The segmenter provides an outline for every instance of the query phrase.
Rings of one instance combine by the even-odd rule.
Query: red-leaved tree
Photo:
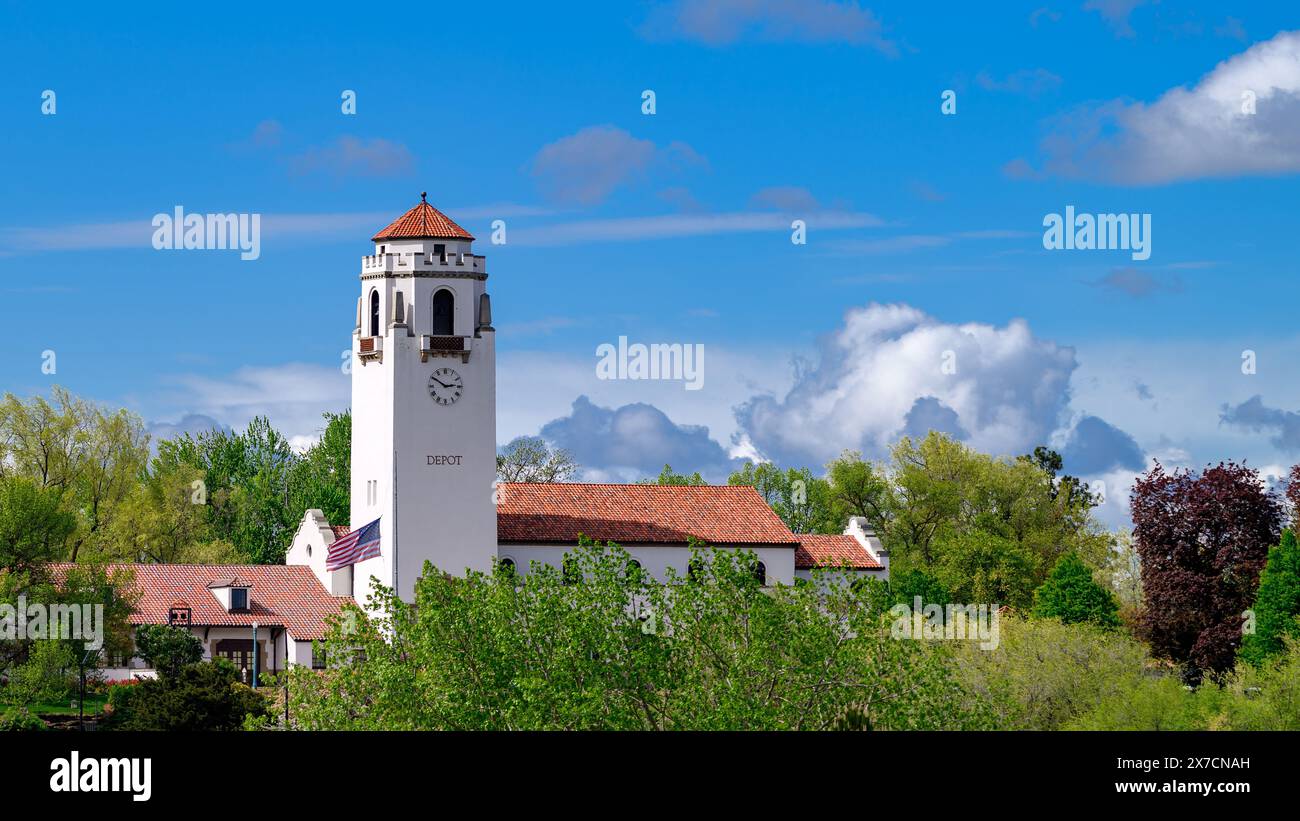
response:
[[[1184,469],[1168,474],[1159,463],[1135,483],[1131,497],[1133,533],[1141,561],[1145,608],[1142,625],[1155,654],[1181,663],[1185,682],[1196,687],[1207,670],[1214,677],[1232,669],[1242,636],[1243,613],[1252,603],[1269,548],[1279,541],[1284,508],[1275,493],[1266,489],[1256,470],[1230,462],[1207,468],[1198,475]]]

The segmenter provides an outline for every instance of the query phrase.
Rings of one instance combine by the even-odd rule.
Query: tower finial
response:
[[[421,193],[422,203],[427,202],[427,191],[422,191]]]

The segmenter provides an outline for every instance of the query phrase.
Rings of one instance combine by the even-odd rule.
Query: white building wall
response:
[[[376,243],[387,247],[380,274],[373,273],[373,262],[363,262],[361,327],[354,334],[352,373],[352,528],[381,517],[381,556],[354,565],[352,593],[363,605],[374,581],[397,590],[409,602],[426,559],[445,572],[462,573],[468,568],[487,570],[496,551],[496,512],[493,498],[496,449],[495,334],[487,329],[476,335],[479,299],[486,289],[482,257],[458,264],[424,266],[420,253],[431,252],[433,244],[444,244],[455,259],[470,247],[468,241]],[[433,294],[443,288],[454,294],[454,334],[468,337],[469,357],[430,355],[421,360],[420,336],[432,333]],[[373,288],[380,294],[383,358],[362,360],[356,350],[361,335],[369,333],[368,301]],[[446,367],[458,372],[464,387],[459,400],[447,406],[435,403],[428,390],[433,371]],[[400,291],[404,308],[404,323],[395,326],[393,308]]]
[[[642,569],[659,581],[667,579],[667,568],[672,567],[679,578],[687,574],[691,551],[688,547],[669,545],[619,545],[641,564]],[[576,549],[575,545],[544,545],[502,544],[498,547],[498,557],[508,557],[514,560],[518,572],[526,576],[531,562],[535,561],[557,567],[561,566],[564,554]],[[768,584],[792,584],[795,576],[793,547],[740,548],[751,550],[765,566]],[[728,550],[733,548],[719,547],[713,549]]]

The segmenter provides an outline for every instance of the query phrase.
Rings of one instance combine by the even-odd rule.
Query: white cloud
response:
[[[701,165],[705,161],[689,146],[678,141],[661,148],[649,140],[635,138],[626,131],[611,125],[600,125],[587,127],[544,146],[532,160],[531,172],[545,196],[554,201],[587,205],[603,202],[615,189],[642,179],[654,167],[676,168],[686,165]]]
[[[350,404],[350,381],[341,369],[301,363],[288,363],[276,366],[243,368],[225,376],[208,376],[185,374],[162,377],[162,383],[174,387],[160,391],[149,414],[155,418],[203,416],[233,429],[243,429],[253,417],[267,416],[275,428],[297,446],[312,443],[324,426],[323,413],[344,411]]]
[[[654,216],[584,220],[511,229],[509,240],[512,245],[548,246],[646,240],[772,231],[789,233],[792,229],[790,216],[773,212],[726,212],[658,215]],[[869,213],[832,211],[808,215],[804,220],[810,234],[816,231],[881,226],[885,223],[878,217]]]
[[[1056,428],[1069,399],[1068,384],[1076,365],[1073,349],[1034,337],[1025,321],[1015,320],[1001,328],[979,323],[945,324],[910,306],[873,304],[848,311],[843,326],[823,343],[818,362],[799,374],[786,396],[755,396],[739,413],[741,429],[757,449],[779,463],[821,465],[844,448],[855,448],[879,457],[907,426],[920,417],[953,421],[966,433],[967,444],[993,454],[1021,454],[1044,442]],[[945,373],[945,360],[955,363],[955,373]]]
[[[1114,101],[1067,115],[1043,142],[1047,173],[1129,184],[1158,184],[1209,177],[1288,174],[1300,171],[1300,32],[1283,32],[1219,64],[1193,87],[1173,87],[1153,103]],[[1024,163],[1005,169],[1011,175],[1034,176]],[[1253,95],[1254,114],[1245,105],[1247,96]]]
[[[359,176],[376,177],[398,176],[410,173],[414,166],[414,158],[406,145],[379,138],[363,139],[345,134],[332,144],[324,147],[313,147],[301,154],[290,159],[290,169],[297,174],[325,173],[337,176]]]
[[[891,56],[897,55],[898,47],[884,36],[882,24],[874,14],[854,0],[678,0],[660,7],[651,15],[641,31],[651,39],[682,39],[696,41],[712,46],[722,46],[744,40],[814,43],[835,42],[869,46]]]

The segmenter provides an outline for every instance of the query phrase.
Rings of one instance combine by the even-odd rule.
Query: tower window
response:
[[[450,290],[442,289],[433,294],[433,323],[432,334],[436,336],[450,336],[454,334],[454,296]]]
[[[370,301],[370,336],[380,336],[380,302],[379,295],[377,290],[372,290]]]
[[[446,256],[446,248],[445,244],[434,244],[434,256],[438,258],[441,264],[446,264],[447,261]]]

